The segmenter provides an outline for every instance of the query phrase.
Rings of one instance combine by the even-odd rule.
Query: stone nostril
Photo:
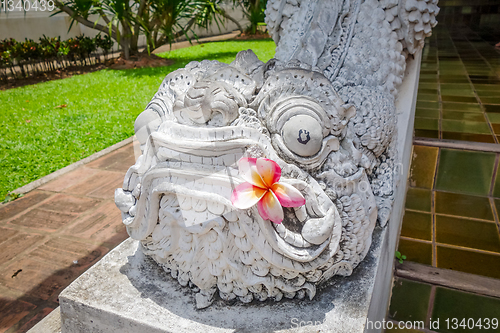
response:
[[[229,86],[219,82],[210,82],[202,81],[197,83],[189,89],[184,98],[183,108],[174,107],[174,112],[185,112],[191,121],[197,124],[207,124],[216,127],[226,126],[237,118],[239,114],[238,111],[241,106],[246,106],[246,101],[242,95],[237,91]]]

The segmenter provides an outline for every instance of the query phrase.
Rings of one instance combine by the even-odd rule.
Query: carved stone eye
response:
[[[307,115],[297,115],[290,118],[282,127],[282,137],[288,149],[294,153],[301,156],[306,157],[312,156],[318,153],[321,149],[323,137],[322,132],[322,127],[316,119]]]

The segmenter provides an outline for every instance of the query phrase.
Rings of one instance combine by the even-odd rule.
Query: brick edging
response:
[[[21,194],[29,192],[40,186],[45,184],[52,180],[61,176],[69,172],[74,170],[83,165],[93,161],[118,149],[121,148],[130,143],[133,142],[133,136],[106,148],[87,157],[81,160],[67,166],[43,177],[25,185],[16,189],[10,192]]]

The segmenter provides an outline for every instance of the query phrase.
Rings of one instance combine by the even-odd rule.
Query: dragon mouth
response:
[[[223,218],[227,223],[239,223],[246,231],[249,238],[259,234],[261,239],[251,239],[256,245],[265,239],[275,251],[291,259],[302,262],[308,262],[317,258],[327,250],[329,258],[337,251],[341,230],[341,220],[335,206],[312,177],[294,166],[282,161],[273,149],[267,137],[254,128],[238,127],[198,128],[171,122],[164,122],[157,132],[151,134],[143,154],[129,170],[124,181],[124,191],[116,194],[133,196],[126,207],[120,207],[124,215],[124,221],[132,238],[143,240],[152,233],[161,214],[181,217],[173,223],[194,233],[204,233]],[[276,224],[261,218],[255,206],[246,210],[239,210],[234,207],[229,199],[234,188],[244,181],[239,177],[236,162],[243,156],[257,157],[264,156],[277,162],[282,168],[282,177],[280,181],[288,183],[298,189],[306,199],[306,203],[303,207],[285,208],[285,218],[282,224]],[[177,200],[173,203],[161,203],[162,195],[175,194]],[[260,232],[251,232],[255,228],[260,228]],[[180,210],[181,214],[174,215]],[[272,257],[266,259],[274,261]]]

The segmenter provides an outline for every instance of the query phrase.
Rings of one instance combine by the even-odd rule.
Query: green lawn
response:
[[[158,88],[165,75],[174,70],[183,67],[190,61],[207,59],[230,63],[238,51],[252,49],[265,62],[273,57],[275,46],[273,40],[256,40],[254,41],[233,41],[208,43],[161,54],[165,58],[176,60],[172,66],[129,70],[104,70],[84,75],[12,89],[0,92],[0,202],[8,192],[53,172],[133,135],[133,123],[138,114],[143,110]],[[65,104],[68,106],[61,108],[57,107]]]

